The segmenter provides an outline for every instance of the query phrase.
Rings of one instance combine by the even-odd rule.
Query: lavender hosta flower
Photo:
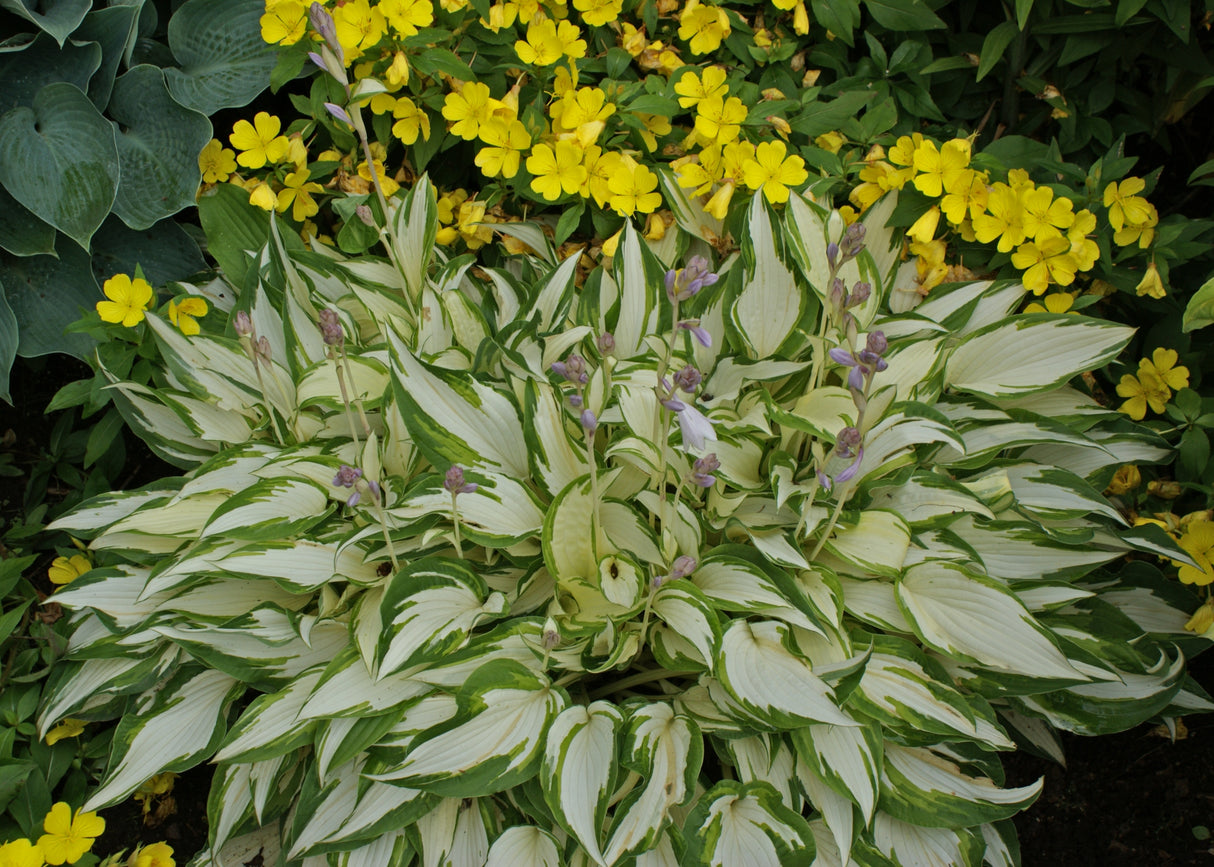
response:
[[[690,477],[692,483],[702,488],[710,488],[716,481],[715,473],[720,467],[720,463],[715,453],[709,453],[695,460]]]
[[[332,486],[339,487],[353,488],[356,482],[362,477],[363,473],[362,469],[342,464],[332,482]]]
[[[872,288],[871,284],[865,281],[858,281],[853,287],[852,292],[847,296],[846,303],[846,307],[857,307],[865,303],[871,295]]]
[[[840,253],[840,249],[838,244],[833,241],[827,244],[826,253],[829,267],[833,268],[837,266],[837,261]]]
[[[258,357],[268,366],[272,363],[272,350],[271,345],[267,337],[263,335],[257,339],[255,350]]]
[[[680,412],[685,408],[686,404],[682,401],[674,397],[675,388],[667,378],[663,377],[660,381],[661,388],[658,391],[658,397],[663,407],[672,412]]]
[[[374,229],[376,225],[373,213],[369,206],[362,204],[355,209],[355,214],[363,224]]]
[[[699,343],[706,348],[712,347],[712,338],[710,333],[700,325],[700,319],[688,319],[679,321],[677,327],[681,329],[688,330]]]
[[[583,428],[589,433],[593,433],[596,431],[598,422],[594,413],[588,408],[582,410],[580,418]]]
[[[696,558],[686,555],[677,558],[672,565],[672,569],[669,577],[672,579],[678,579],[686,577],[694,572],[698,564]]]
[[[335,118],[348,124],[353,125],[349,115],[344,108],[334,103],[327,102],[323,105],[329,113]]]
[[[685,300],[695,295],[703,288],[714,284],[719,279],[719,275],[711,271],[707,260],[699,256],[693,256],[684,268],[678,271],[672,269],[667,272],[665,278],[665,286],[668,299],[672,302]]]
[[[550,365],[551,369],[568,381],[580,386],[588,383],[589,376],[585,359],[576,354],[572,354],[563,362],[554,362]]]
[[[320,2],[313,2],[308,9],[308,16],[313,27],[321,36],[329,47],[341,56],[342,47],[337,35],[335,21],[327,9]]]
[[[855,258],[863,249],[866,229],[863,223],[855,222],[848,226],[839,244],[839,250],[844,260]]]
[[[615,351],[616,343],[613,335],[609,332],[604,332],[597,337],[596,344],[601,355],[606,356],[612,355]]]
[[[254,328],[249,315],[246,311],[241,310],[236,313],[232,320],[233,329],[239,338],[251,337],[254,333]]]
[[[344,339],[344,332],[337,313],[331,309],[325,308],[319,312],[319,318],[323,341],[327,346],[340,346]]]
[[[678,389],[690,394],[695,392],[696,389],[702,381],[702,375],[693,365],[686,365],[673,375],[674,384]]]
[[[889,365],[882,356],[888,350],[888,342],[882,331],[874,331],[867,336],[865,349],[855,353],[844,347],[837,347],[830,350],[828,354],[833,361],[850,368],[847,383],[849,389],[858,392],[863,391],[866,378],[886,369]]]
[[[465,493],[470,493],[476,491],[479,486],[475,483],[470,483],[465,481],[463,468],[458,465],[452,465],[446,472],[444,477],[443,488],[447,491],[454,495]]]
[[[863,458],[862,434],[857,428],[850,426],[844,428],[839,432],[831,457],[843,460],[850,460],[849,464],[831,478],[822,468],[817,471],[818,480],[826,490],[830,491],[835,484],[845,483],[856,476]]]
[[[677,413],[684,449],[701,450],[707,441],[717,439],[714,429],[710,420],[692,406],[687,405]]]

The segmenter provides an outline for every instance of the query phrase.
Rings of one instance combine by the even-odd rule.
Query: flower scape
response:
[[[1205,536],[1179,546],[1154,525],[1131,527],[1100,493],[1122,465],[1166,460],[1159,438],[1069,384],[1119,354],[1131,329],[1072,313],[1016,314],[1027,293],[1020,281],[971,281],[939,285],[910,312],[891,312],[903,231],[888,227],[898,191],[874,201],[857,221],[795,190],[774,206],[764,188],[779,169],[768,154],[769,176],[747,202],[740,254],[718,261],[687,215],[686,253],[668,253],[625,222],[614,255],[585,273],[546,244],[478,266],[439,247],[440,196],[424,176],[389,204],[384,258],[288,245],[276,214],[243,291],[215,298],[197,333],[146,311],[157,371],[151,386],[115,379],[116,400],[130,426],[183,475],[89,500],[54,525],[88,541],[92,566],[54,594],[75,624],[63,673],[52,683],[38,719],[44,733],[61,719],[120,719],[107,775],[83,807],[91,811],[126,798],[153,775],[215,761],[208,848],[193,863],[225,864],[233,847],[253,846],[285,864],[810,864],[1016,864],[1011,817],[1039,796],[1042,781],[1005,788],[998,756],[1022,743],[1059,756],[1058,731],[1097,734],[1213,706],[1183,668],[1189,610],[1160,572],[1140,571],[1132,582],[1102,567],[1133,550],[1206,569]],[[1175,386],[1167,353],[1148,362]],[[531,41],[542,60],[549,35]]]

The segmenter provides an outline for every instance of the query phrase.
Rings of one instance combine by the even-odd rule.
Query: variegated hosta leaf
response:
[[[755,193],[748,212],[748,232],[742,237],[746,268],[736,298],[730,311],[730,319],[751,358],[766,359],[774,355],[800,322],[811,297],[797,286],[792,274],[781,262],[777,248],[778,224],[761,195]]]
[[[785,806],[774,788],[763,782],[742,783],[725,779],[700,796],[685,825],[684,834],[689,848],[681,863],[709,867],[728,867],[745,864],[749,867],[808,867],[815,859],[814,837],[806,820]]]
[[[619,733],[623,723],[623,716],[619,709],[610,703],[599,701],[586,706],[574,705],[565,709],[553,722],[549,729],[540,774],[545,800],[562,826],[577,839],[590,858],[597,864],[604,863],[599,837],[610,798],[615,789],[618,770]]]
[[[441,657],[461,647],[468,641],[472,629],[483,619],[504,614],[507,606],[505,596],[498,592],[490,593],[482,577],[460,561],[441,558],[423,558],[408,564],[390,580],[380,603],[380,617],[383,627],[376,656],[378,677],[382,678],[424,661]]]
[[[321,677],[322,669],[314,668],[296,678],[277,692],[262,695],[253,700],[231,727],[215,759],[220,762],[255,762],[279,756],[312,742],[314,720],[299,720],[299,713]]]
[[[643,349],[645,337],[655,333],[659,311],[658,297],[663,280],[664,269],[645,244],[630,221],[626,220],[612,264],[612,275],[619,292],[618,313],[613,331],[617,356],[622,359],[631,359]]]
[[[441,479],[435,479],[433,483],[412,489],[398,506],[388,511],[389,518],[405,522],[432,520],[437,515],[458,516],[461,536],[477,544],[493,548],[506,548],[538,535],[544,519],[542,505],[527,487],[511,478],[497,473],[466,472],[466,481],[477,485],[476,491],[460,494],[453,514],[451,493],[442,488]]]
[[[604,855],[606,864],[613,864],[626,855],[647,851],[653,847],[674,806],[685,804],[694,793],[703,757],[703,739],[695,723],[662,701],[634,707],[623,736],[621,764],[638,775],[640,783],[615,807]]]
[[[219,671],[199,671],[188,665],[158,689],[143,695],[137,703],[138,715],[124,717],[114,732],[107,773],[101,784],[84,805],[84,810],[95,810],[121,801],[149,778],[160,772],[185,770],[211,754],[224,735],[227,706],[244,688],[234,679]]]
[[[976,575],[955,564],[944,561],[929,561],[907,569],[897,584],[898,603],[921,640],[930,647],[950,657],[975,661],[988,669],[1039,678],[1076,682],[1088,679],[1074,669],[1048,636],[1048,631],[1038,623],[1011,592],[993,580]]]
[[[872,835],[878,858],[883,855],[890,859],[890,863],[920,867],[949,867],[982,863],[984,849],[983,836],[968,828],[927,827],[902,821],[879,810],[874,820]]]
[[[743,546],[721,546],[703,560],[691,577],[693,583],[714,607],[722,611],[733,613],[743,612],[780,620],[811,631],[821,631],[823,617],[800,585],[783,569],[763,562]]]
[[[329,492],[319,485],[299,479],[276,478],[262,480],[227,499],[213,512],[202,531],[202,537],[217,536],[253,540],[277,540],[302,532],[313,526],[327,515],[329,504]]]
[[[851,800],[857,805],[866,824],[871,821],[879,795],[882,770],[882,736],[878,725],[857,723],[850,727],[831,725],[811,725],[794,729],[791,735],[798,757],[808,765],[822,781],[838,794]]]
[[[500,791],[532,776],[536,771],[550,723],[568,700],[546,680],[512,660],[498,660],[485,663],[469,676],[458,695],[459,712],[448,721],[418,736],[401,765],[372,775],[372,779],[391,781],[451,798],[474,797]]]
[[[485,801],[472,798],[443,798],[430,812],[425,815],[410,829],[420,851],[422,867],[478,867],[486,863],[489,847],[489,823],[492,817],[486,816],[489,806]]]
[[[757,724],[777,730],[790,729],[815,722],[852,727],[858,724],[838,709],[832,689],[814,673],[808,661],[788,648],[789,626],[778,621],[735,621],[725,630],[715,670],[729,693]]]
[[[535,867],[563,867],[557,842],[550,833],[540,828],[529,826],[515,826],[505,830],[492,844],[484,867],[515,867],[526,864]]]
[[[1003,789],[985,776],[971,776],[940,750],[899,746],[887,741],[884,750],[885,761],[879,809],[901,820],[928,827],[959,828],[1008,818],[1031,804],[1042,791],[1044,777],[1029,786]]]

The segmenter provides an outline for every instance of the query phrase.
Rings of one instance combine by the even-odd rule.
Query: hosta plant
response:
[[[98,565],[56,596],[76,627],[40,715],[44,729],[62,718],[119,718],[107,775],[84,808],[114,804],[155,773],[214,761],[209,848],[195,863],[238,864],[261,850],[266,863],[314,865],[721,865],[1017,863],[1011,816],[1035,800],[1042,782],[1005,788],[998,755],[1019,745],[1058,756],[1057,730],[1096,734],[1213,705],[1185,673],[1186,620],[1194,602],[1148,564],[1107,574],[1101,566],[1135,551],[1184,557],[1155,527],[1131,529],[1099,492],[1118,464],[1166,459],[1160,440],[1085,395],[1075,377],[1115,357],[1130,329],[1074,315],[1011,315],[1025,292],[1019,284],[982,282],[941,287],[911,313],[886,312],[901,241],[884,226],[894,202],[881,201],[855,226],[796,194],[780,214],[755,197],[740,254],[714,265],[673,234],[653,249],[629,226],[610,263],[581,274],[577,256],[557,262],[539,231],[525,237],[533,251],[488,268],[435,251],[435,192],[424,178],[391,216],[390,262],[283,248],[275,229],[235,300],[191,337],[149,313],[161,364],[154,386],[113,383],[127,420],[184,475],[90,501],[55,525],[89,540]]]

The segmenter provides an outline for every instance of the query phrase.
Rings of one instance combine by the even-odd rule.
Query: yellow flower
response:
[[[42,867],[44,860],[41,849],[26,839],[20,838],[4,844],[0,846],[0,867]]]
[[[396,100],[393,109],[393,116],[396,120],[392,128],[392,135],[407,145],[415,144],[419,136],[428,141],[430,134],[430,120],[428,114],[407,97],[402,97]]]
[[[475,250],[492,240],[493,230],[486,224],[492,222],[486,213],[486,203],[473,200],[469,200],[461,203],[457,218],[457,228],[469,250]]]
[[[731,26],[725,11],[717,7],[700,3],[699,0],[688,0],[680,15],[679,38],[688,42],[693,54],[700,55],[716,51],[724,38],[731,34]]]
[[[1189,386],[1189,372],[1186,366],[1176,366],[1178,355],[1177,351],[1160,347],[1154,350],[1150,359],[1144,358],[1140,360],[1139,366],[1140,376],[1142,371],[1146,371],[1154,375],[1170,389],[1178,391]]]
[[[922,134],[916,133],[912,135],[904,135],[899,137],[894,146],[890,148],[888,155],[889,161],[896,165],[904,167],[914,167],[914,152],[924,141]]]
[[[648,151],[652,153],[657,149],[657,136],[669,135],[672,131],[672,126],[668,117],[661,115],[655,115],[643,113],[636,113],[636,117],[642,121],[644,127],[639,133]]]
[[[79,554],[69,557],[59,557],[55,558],[48,570],[48,578],[54,585],[66,585],[87,572],[92,568],[92,563],[86,556]]]
[[[277,162],[285,156],[289,149],[289,143],[286,137],[280,135],[281,120],[263,111],[257,113],[252,124],[243,119],[237,121],[229,138],[230,143],[241,152],[236,158],[239,165],[254,169],[260,168],[269,163]]]
[[[742,123],[747,117],[748,112],[744,104],[736,97],[730,97],[725,101],[719,96],[713,96],[703,100],[698,104],[694,131],[708,144],[726,144],[735,140],[739,135]]]
[[[1073,225],[1075,217],[1071,200],[1064,197],[1055,200],[1052,187],[1037,187],[1023,193],[1021,199],[1024,211],[1023,224],[1027,238],[1040,240],[1044,238],[1060,235],[1060,230],[1068,229]]]
[[[103,290],[109,300],[97,302],[96,307],[98,313],[104,322],[119,323],[126,327],[132,327],[144,319],[146,310],[152,301],[153,293],[151,285],[141,277],[133,279],[125,274],[116,274],[104,283]]]
[[[550,66],[566,55],[574,59],[585,57],[586,43],[579,38],[580,32],[576,26],[567,21],[560,22],[559,26],[549,19],[528,24],[526,39],[515,41],[515,52],[523,63],[538,66]]]
[[[231,174],[236,171],[236,160],[234,151],[223,147],[221,142],[217,139],[212,139],[202,150],[199,155],[198,161],[203,183],[217,183],[226,181]]]
[[[105,821],[94,812],[82,813],[78,810],[73,818],[69,804],[58,801],[44,819],[43,827],[46,833],[38,839],[38,844],[48,865],[73,864],[92,848],[94,839],[104,833]]]
[[[709,66],[704,69],[701,77],[690,71],[684,72],[674,87],[680,106],[684,108],[690,108],[711,97],[725,98],[728,94],[728,86],[726,82],[726,71],[718,66]]]
[[[388,24],[398,36],[407,37],[416,35],[419,28],[429,26],[433,21],[433,6],[430,0],[381,0],[378,5],[378,10],[382,13]]]
[[[1130,374],[1123,375],[1120,382],[1116,387],[1117,394],[1128,399],[1117,409],[1136,421],[1144,419],[1148,405],[1156,413],[1163,412],[1165,404],[1171,396],[1170,388],[1152,371],[1140,369],[1138,378]]]
[[[169,317],[172,323],[179,328],[184,335],[189,336],[197,335],[201,330],[195,318],[205,316],[208,311],[207,303],[203,298],[196,296],[188,296],[178,305],[174,299],[169,302]]]
[[[1051,283],[1062,285],[1070,285],[1075,280],[1076,264],[1070,253],[1070,243],[1061,235],[1023,244],[1012,253],[1011,260],[1013,266],[1023,271],[1022,282],[1025,288],[1037,295],[1043,294]]]
[[[520,152],[530,147],[531,138],[523,124],[517,120],[508,121],[495,117],[480,128],[480,138],[489,146],[481,149],[475,157],[475,163],[487,177],[513,178],[519,172]]]
[[[836,131],[831,131],[815,137],[814,142],[816,146],[833,154],[837,154],[846,140],[842,134]]]
[[[582,19],[588,26],[599,26],[617,20],[622,9],[622,0],[574,0],[573,4],[575,9],[582,13]]]
[[[471,140],[477,137],[480,125],[487,122],[492,112],[489,86],[479,82],[467,82],[462,85],[459,93],[451,92],[446,95],[442,112],[444,118],[453,123],[450,131],[466,140]]]
[[[1070,254],[1075,258],[1079,271],[1090,271],[1098,260],[1100,255],[1099,245],[1088,236],[1096,230],[1096,217],[1088,209],[1083,209],[1076,213],[1074,222],[1067,232],[1067,238],[1071,245]]]
[[[572,141],[556,141],[554,148],[544,144],[536,145],[526,162],[527,170],[535,176],[530,183],[531,188],[549,201],[555,201],[564,193],[571,194],[577,192],[586,179],[586,169],[582,164],[582,149]]]
[[[250,196],[249,200],[251,204],[264,210],[270,211],[275,209],[277,202],[277,198],[269,183],[257,182],[250,189]]]
[[[1117,471],[1107,487],[1106,492],[1113,495],[1120,495],[1125,494],[1141,486],[1141,474],[1136,465],[1127,464],[1121,466]]]
[[[914,151],[914,168],[918,173],[915,177],[913,183],[918,190],[928,196],[937,197],[941,196],[947,188],[952,188],[961,177],[968,165],[970,152],[968,142],[962,139],[955,139],[945,142],[938,151],[934,142],[926,139]]]
[[[933,240],[939,223],[940,209],[934,206],[919,217],[911,227],[906,230],[907,237],[921,244],[925,244]]]
[[[656,190],[658,183],[658,176],[644,165],[634,163],[630,166],[625,164],[608,179],[608,186],[611,193],[609,204],[620,215],[629,216],[635,213],[647,214],[656,210],[661,204],[661,195]]]
[[[786,147],[784,141],[769,141],[760,143],[756,149],[755,159],[745,161],[743,165],[743,180],[747,187],[756,191],[761,189],[767,201],[774,204],[787,202],[789,198],[789,187],[798,185],[807,181],[808,173],[804,167],[804,160],[796,155],[786,156]]]
[[[998,238],[997,248],[999,252],[1008,253],[1027,239],[1024,224],[1024,208],[1018,191],[1009,185],[996,182],[988,194],[986,212],[972,216],[972,224],[977,241],[988,243]]]
[[[1146,272],[1136,288],[1136,292],[1138,296],[1148,295],[1154,299],[1161,299],[1165,297],[1166,291],[1161,277],[1153,260],[1148,266]]]
[[[1214,597],[1210,597],[1197,610],[1186,623],[1184,629],[1214,640]]]
[[[720,186],[720,187],[703,206],[703,210],[708,214],[719,220],[724,220],[727,215],[729,205],[736,187],[734,181],[728,181]]]
[[[1114,242],[1120,246],[1127,246],[1136,242],[1144,249],[1150,245],[1155,233],[1154,227],[1158,224],[1158,214],[1154,206],[1144,198],[1136,195],[1145,188],[1145,181],[1136,177],[1129,177],[1118,183],[1110,183],[1103,193],[1103,203],[1108,210],[1109,222],[1115,231]]]
[[[60,740],[77,737],[83,732],[86,724],[82,719],[66,718],[47,732],[45,739],[46,746],[52,746]]]
[[[966,169],[958,177],[942,199],[940,205],[942,211],[950,223],[958,226],[968,218],[976,217],[984,212],[988,199],[987,180],[985,174]]]
[[[591,196],[599,207],[606,207],[611,195],[609,180],[619,169],[622,159],[618,152],[604,152],[599,146],[593,145],[585,149],[583,163],[587,173],[586,180],[578,193],[584,197]]]
[[[1190,523],[1179,541],[1180,546],[1198,565],[1192,566],[1173,560],[1173,564],[1179,568],[1178,577],[1182,583],[1203,586],[1210,585],[1214,580],[1214,522],[1204,520]]]
[[[361,55],[363,51],[377,44],[385,34],[386,28],[383,10],[377,7],[372,8],[368,0],[347,0],[336,7],[333,16],[337,37],[343,49],[344,60],[347,65]]]
[[[307,28],[307,20],[305,4],[296,0],[277,0],[277,2],[267,2],[265,14],[261,15],[260,22],[262,38],[268,44],[293,45],[302,38]]]
[[[174,851],[167,843],[160,842],[137,848],[131,855],[127,862],[127,867],[175,867],[175,861],[172,856]]]
[[[292,218],[299,222],[318,213],[319,207],[311,194],[323,192],[323,187],[317,183],[307,181],[311,174],[307,168],[288,174],[284,180],[284,189],[277,194],[276,209],[281,213],[292,207]]]
[[[1071,310],[1075,297],[1075,293],[1063,292],[1055,292],[1044,296],[1041,302],[1034,302],[1027,305],[1023,313],[1042,313],[1046,312],[1053,313],[1078,313]]]

